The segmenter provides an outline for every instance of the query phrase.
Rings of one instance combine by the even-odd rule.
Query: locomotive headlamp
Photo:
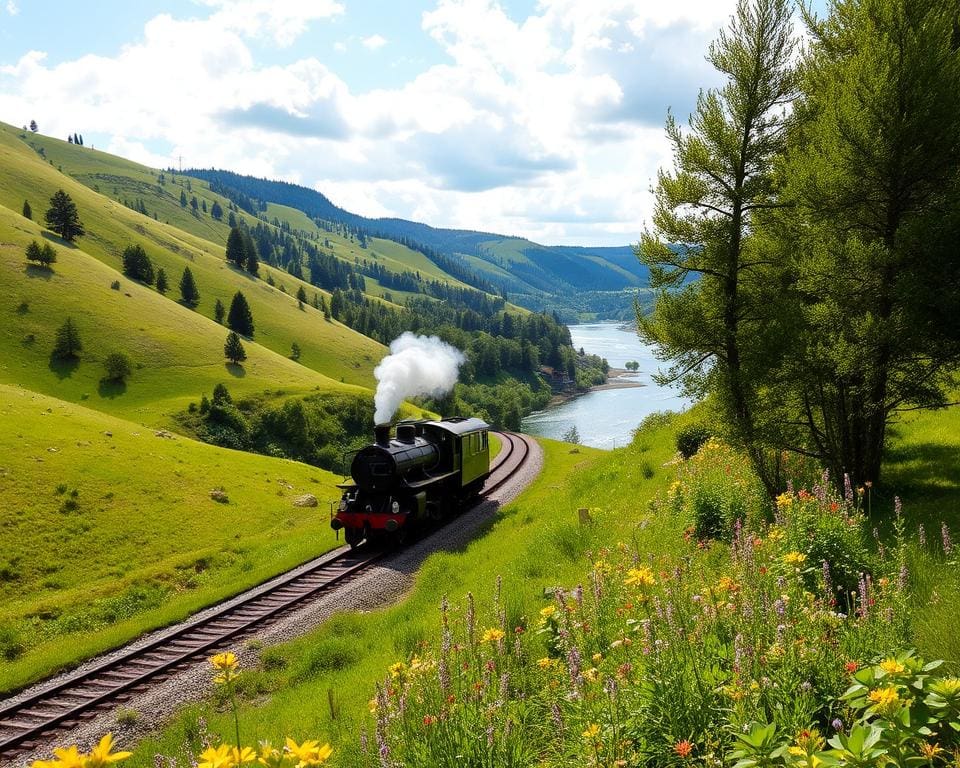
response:
[[[393,514],[399,514],[400,510],[400,505],[395,499],[392,503],[391,508]]]

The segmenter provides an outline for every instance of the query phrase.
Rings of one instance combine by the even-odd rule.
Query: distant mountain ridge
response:
[[[252,213],[258,213],[268,202],[299,209],[311,218],[345,225],[365,235],[391,239],[420,251],[436,262],[445,257],[444,269],[457,271],[460,279],[484,289],[492,284],[509,293],[512,299],[535,309],[558,308],[576,312],[590,311],[583,303],[591,292],[623,294],[622,307],[631,307],[634,293],[648,286],[648,272],[638,261],[631,247],[544,246],[525,239],[482,231],[440,228],[399,218],[372,218],[359,215],[338,206],[319,191],[287,182],[259,178],[219,169],[188,169],[186,174],[206,181],[217,191]],[[611,297],[604,295],[602,304],[609,305]]]

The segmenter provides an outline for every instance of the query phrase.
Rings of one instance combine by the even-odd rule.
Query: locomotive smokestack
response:
[[[385,446],[389,445],[390,439],[390,424],[380,424],[375,426],[375,441],[377,444]]]

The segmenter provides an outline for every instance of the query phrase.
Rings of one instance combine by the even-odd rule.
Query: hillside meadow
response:
[[[80,660],[130,640],[145,631],[185,617],[200,608],[301,563],[338,545],[329,526],[329,502],[339,499],[338,476],[299,463],[213,447],[12,386],[0,387],[0,495],[5,502],[0,538],[0,691],[8,692]],[[293,500],[307,492],[319,498],[317,507],[293,507]],[[222,490],[227,500],[219,503],[210,496],[213,490]]]

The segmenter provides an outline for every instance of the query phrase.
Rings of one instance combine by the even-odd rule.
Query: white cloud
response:
[[[362,45],[369,50],[375,51],[378,50],[387,44],[388,40],[379,34],[373,34],[361,40]]]
[[[16,16],[19,12],[19,8],[15,0],[7,0],[5,8],[7,12],[10,16]]]
[[[682,115],[713,76],[703,58],[706,44],[732,9],[733,0],[672,0],[669,4],[635,0],[540,0],[533,15],[518,23],[493,0],[442,0],[421,18],[424,32],[446,58],[400,86],[354,94],[334,69],[340,57],[302,59],[289,64],[266,66],[257,62],[249,41],[268,40],[281,47],[289,45],[312,23],[342,14],[343,6],[331,0],[201,0],[212,9],[208,18],[184,20],[161,14],[146,24],[142,39],[112,57],[92,56],[48,66],[42,52],[30,52],[0,70],[0,118],[18,125],[34,117],[46,133],[62,135],[75,130],[108,136],[107,148],[154,166],[173,165],[182,154],[185,166],[214,166],[316,186],[335,202],[365,215],[401,215],[434,224],[518,234],[553,243],[622,244],[637,240],[653,204],[649,191],[659,166],[671,158],[661,129],[668,105]],[[373,51],[387,42],[379,34],[362,39],[346,37],[332,47],[339,52],[358,41]],[[157,148],[170,148],[166,159]]]

